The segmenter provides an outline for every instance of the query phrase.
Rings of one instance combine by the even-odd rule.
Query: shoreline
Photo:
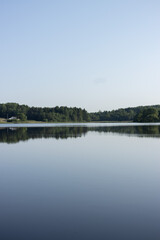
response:
[[[83,123],[133,123],[133,121],[97,121],[81,122],[49,122],[41,121],[30,120],[26,121],[22,121],[14,122],[16,121],[10,122],[4,121],[0,121],[0,124],[63,124],[67,123],[71,124],[76,123],[76,124]]]

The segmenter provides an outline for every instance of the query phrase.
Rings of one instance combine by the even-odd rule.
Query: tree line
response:
[[[123,108],[116,110],[109,111],[105,111],[101,112],[101,111],[93,113],[90,113],[90,117],[92,120],[93,121],[120,121],[147,122],[160,122],[160,105],[155,105],[151,106],[141,106],[137,107]]]
[[[122,108],[117,110],[107,111],[101,111],[97,112],[89,113],[84,109],[73,107],[74,108],[64,106],[58,107],[59,106],[53,107],[30,107],[26,105],[21,105],[17,103],[5,103],[0,105],[0,118],[5,118],[9,121],[13,121],[9,118],[15,117],[22,121],[31,120],[47,122],[74,122],[107,121],[122,121],[145,122],[160,122],[160,105],[146,106],[133,107],[127,108]]]
[[[159,108],[148,107],[150,108],[145,108],[138,112],[134,118],[134,122],[160,122],[160,112]]]
[[[31,120],[49,122],[79,122],[90,121],[90,117],[87,111],[84,109],[74,107],[74,108],[62,106],[63,107],[57,107],[59,106],[53,107],[43,107],[45,108],[39,107],[30,107],[26,105],[20,105],[17,103],[8,103],[4,104],[0,104],[0,117],[9,119],[13,117],[17,117],[16,118],[21,120],[22,121]]]

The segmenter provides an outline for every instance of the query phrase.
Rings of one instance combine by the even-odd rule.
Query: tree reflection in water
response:
[[[151,126],[147,125],[149,126],[126,126],[104,127],[31,127],[23,128],[25,127],[17,128],[0,128],[0,142],[3,143],[17,143],[20,141],[25,141],[30,139],[47,138],[64,139],[71,138],[75,138],[85,136],[88,132],[111,133],[130,136],[145,137],[160,137],[160,126]]]

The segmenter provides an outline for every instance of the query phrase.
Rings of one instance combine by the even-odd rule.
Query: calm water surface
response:
[[[160,152],[160,125],[139,125],[125,124],[125,126],[116,124],[108,125],[99,124],[87,125],[81,125],[58,125],[46,127],[42,126],[34,127],[21,127],[19,128],[15,125],[0,126],[0,239],[5,240],[10,240],[14,239],[19,240],[59,240],[63,239],[78,240],[111,239],[160,240]]]

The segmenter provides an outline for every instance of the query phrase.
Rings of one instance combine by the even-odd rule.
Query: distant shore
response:
[[[75,107],[58,106],[54,107],[29,107],[29,106],[16,103],[4,103],[0,105],[0,123],[8,123],[6,122],[14,123],[74,123],[95,122],[106,123],[141,122],[141,123],[146,122],[160,122],[160,105],[142,106],[135,107],[121,108],[116,110],[108,111],[88,112],[84,109]]]
[[[76,122],[74,121],[75,122],[68,121],[70,122],[57,122],[49,121],[51,122],[39,121],[31,120],[21,121],[21,120],[9,122],[6,120],[8,119],[0,118],[0,124],[39,124],[43,123],[43,124],[47,123],[45,124],[52,123],[131,123],[134,121],[96,121],[84,122],[86,121],[82,122]]]

